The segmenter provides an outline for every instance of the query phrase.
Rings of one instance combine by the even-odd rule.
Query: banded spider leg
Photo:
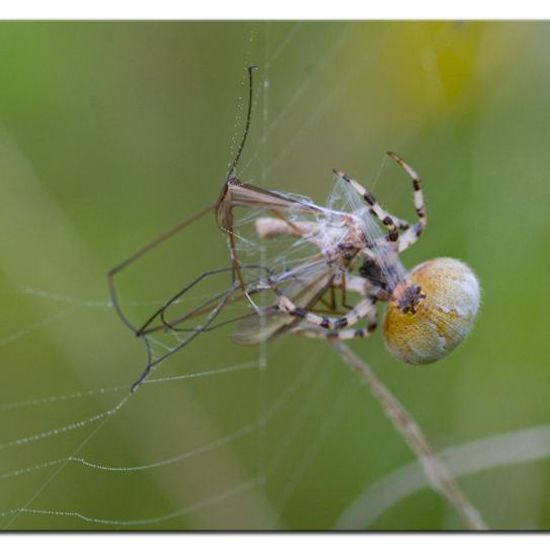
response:
[[[335,171],[336,175],[352,186],[358,194],[362,196],[370,208],[370,212],[381,222],[388,228],[387,240],[395,244],[396,251],[400,253],[413,245],[425,229],[427,222],[426,210],[422,188],[422,181],[419,175],[399,156],[395,153],[391,152],[386,152],[387,156],[396,162],[409,175],[413,182],[414,202],[416,213],[418,218],[418,222],[411,226],[409,222],[401,219],[391,214],[382,208],[373,194],[358,182],[352,179],[343,172],[339,171]],[[404,232],[399,236],[400,230]]]

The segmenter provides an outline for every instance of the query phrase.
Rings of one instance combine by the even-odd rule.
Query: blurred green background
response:
[[[225,329],[206,335],[162,364],[155,377],[204,374],[145,386],[104,423],[97,417],[119,403],[146,363],[145,349],[109,308],[106,272],[162,230],[215,199],[235,150],[246,106],[246,64],[259,64],[253,130],[241,164],[240,176],[261,186],[304,194],[323,204],[333,184],[331,169],[339,167],[372,188],[387,207],[410,218],[410,182],[382,159],[385,150],[395,150],[423,175],[429,218],[427,234],[403,258],[408,267],[434,256],[452,256],[466,260],[479,275],[483,289],[483,306],[474,334],[454,354],[438,364],[414,368],[400,364],[385,351],[381,335],[352,345],[404,403],[439,450],[490,436],[548,425],[550,410],[548,249],[550,245],[550,24],[481,22],[347,23],[5,22],[0,24],[0,351],[2,364],[0,443],[0,520],[4,529],[330,529],[361,493],[414,458],[366,389],[325,343],[284,337],[261,350],[236,346]],[[502,529],[550,529],[550,463],[534,452],[549,446],[550,436],[539,430],[518,462],[496,448],[485,469],[462,477],[459,483],[491,527]],[[205,217],[120,278],[122,299],[133,318],[144,320],[157,305],[206,269],[227,264],[227,248],[211,216]],[[372,501],[379,513],[368,529],[461,529],[464,525],[441,498],[425,487],[387,509]],[[112,469],[87,467],[78,458]]]

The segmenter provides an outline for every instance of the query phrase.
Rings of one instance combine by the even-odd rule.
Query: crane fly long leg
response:
[[[202,274],[172,297],[149,318],[136,333],[139,337],[163,330],[172,330],[182,332],[192,332],[196,330],[192,328],[189,329],[176,326],[187,320],[195,318],[205,314],[212,310],[214,304],[220,299],[226,299],[226,306],[242,300],[247,296],[253,295],[263,290],[268,290],[269,288],[254,287],[250,288],[244,293],[241,291],[240,286],[234,286],[228,290],[216,294],[205,302],[195,307],[190,311],[183,315],[173,320],[167,320],[165,314],[169,307],[175,303],[184,295],[203,280],[210,276],[226,272],[232,272],[233,267],[226,267],[208,271]],[[267,277],[270,271],[266,267],[253,265],[244,265],[240,266],[245,270],[258,271],[265,271]],[[240,320],[256,313],[254,312],[233,319],[233,321]],[[160,324],[154,325],[155,320],[160,321]],[[222,324],[227,324],[230,322],[225,320]],[[218,324],[208,330],[222,325]]]
[[[226,267],[217,269],[204,273],[176,294],[162,307],[137,331],[137,335],[141,337],[146,344],[149,358],[146,366],[140,377],[131,387],[134,392],[147,378],[154,367],[166,358],[187,345],[201,333],[208,332],[225,325],[239,321],[243,321],[250,317],[256,317],[258,312],[254,311],[214,324],[215,320],[226,306],[244,297],[237,282],[233,282],[229,289],[216,295],[177,320],[170,322],[164,316],[166,309],[201,281],[210,276],[222,273],[232,272],[232,267]],[[171,330],[190,334],[175,347],[158,359],[153,360],[151,342],[148,337],[154,332],[161,330]],[[175,326],[176,324],[201,314],[206,314],[205,320],[197,326],[188,329]],[[251,265],[243,265],[244,270],[263,270],[269,275],[269,271],[266,267]],[[151,326],[159,318],[162,324]],[[258,288],[253,288],[250,292],[254,292]],[[261,290],[269,290],[267,286]]]
[[[198,211],[194,214],[178,223],[173,227],[159,236],[152,240],[136,252],[113,268],[108,273],[108,285],[111,302],[118,316],[128,328],[134,332],[137,332],[137,328],[132,324],[121,308],[115,284],[115,276],[162,243],[200,218],[205,214],[213,210],[217,204],[212,204]]]
[[[164,318],[164,313],[166,309],[204,279],[212,275],[230,271],[233,269],[231,268],[222,268],[203,273],[193,281],[173,296],[146,321],[136,332],[137,337],[156,330],[155,328],[151,329],[150,326],[159,316],[165,328],[171,328],[166,322]],[[217,299],[222,297],[230,291],[226,291],[210,299],[206,304],[203,304],[202,308],[216,301]],[[186,315],[180,320],[182,321],[187,319],[190,315]]]
[[[163,313],[169,305],[166,303],[151,316],[137,332],[137,336],[145,336],[157,332],[170,329],[174,330],[177,325],[185,321],[205,314],[212,309],[214,303],[215,303],[225,295],[227,291],[218,293],[208,300],[187,313],[171,321],[165,321]],[[155,320],[159,320],[160,324],[153,324]]]
[[[148,354],[149,360],[144,370],[138,379],[131,385],[131,392],[135,392],[148,377],[155,366],[165,360],[168,356],[172,355],[187,345],[199,335],[210,327],[216,318],[221,312],[225,306],[228,298],[227,295],[209,314],[203,324],[201,325],[187,337],[184,341],[161,357],[155,360],[152,359],[151,346],[146,336],[144,339],[147,345]]]

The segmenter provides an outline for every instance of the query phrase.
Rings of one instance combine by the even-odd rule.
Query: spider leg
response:
[[[369,206],[371,214],[372,214],[381,221],[383,225],[387,227],[388,231],[387,240],[392,243],[397,243],[399,236],[399,230],[405,230],[410,228],[409,222],[400,219],[390,214],[382,208],[372,193],[356,181],[352,179],[343,172],[334,170],[335,174],[353,187],[355,191],[361,195]]]
[[[380,292],[380,288],[374,285],[364,278],[348,273],[344,273],[339,277],[335,278],[330,287],[331,295],[331,301],[336,298],[335,293],[335,289],[341,289],[343,292],[341,296],[341,305],[347,309],[352,310],[354,306],[346,303],[350,293],[357,294],[363,297],[367,297],[370,295],[375,295]],[[337,310],[336,303],[328,303],[323,298],[319,301],[328,308],[325,312],[316,308],[309,310],[313,313],[332,313]]]
[[[339,287],[339,285],[332,284],[328,287],[329,295],[329,300],[325,299],[325,297],[321,297],[319,301],[326,309],[323,309],[319,307],[315,307],[310,310],[313,313],[321,314],[328,313],[334,313],[337,309],[336,296],[335,289]]]
[[[356,304],[354,308],[345,315],[340,317],[330,317],[318,315],[298,306],[294,303],[277,288],[273,288],[274,292],[279,296],[278,302],[275,307],[280,311],[305,322],[325,329],[334,330],[338,330],[355,324],[369,315],[375,309],[375,305],[379,299],[378,294],[371,294]]]
[[[333,312],[337,310],[336,295],[335,289],[340,288],[340,305],[344,308],[349,310],[353,309],[353,305],[347,304],[347,277],[354,277],[353,275],[349,275],[344,272],[339,276],[341,277],[335,279],[330,287],[330,302],[328,302],[323,298],[320,299],[321,303],[327,307],[329,312]],[[365,279],[358,277],[356,278],[360,280],[356,292],[364,296],[365,296]],[[320,311],[315,311],[316,313],[320,313]]]
[[[327,302],[323,297],[319,301],[322,306],[324,306],[325,309],[319,306],[316,306],[309,310],[313,313],[322,314],[329,313],[334,313],[336,310],[336,304],[331,304]]]
[[[313,328],[300,328],[300,326],[291,333],[311,338],[318,338],[330,340],[339,340],[362,339],[369,337],[377,328],[377,311],[375,307],[372,307],[364,317],[366,321],[365,325],[362,327],[354,329],[335,329]]]
[[[342,276],[341,281],[341,303],[344,308],[349,310],[353,309],[353,306],[348,304],[347,301],[347,277],[345,272]]]
[[[420,177],[403,159],[393,152],[387,152],[387,155],[399,165],[409,176],[412,179],[414,192],[414,204],[418,219],[418,222],[404,232],[399,239],[398,251],[401,252],[413,245],[423,232],[427,224],[427,220],[426,211],[422,188],[422,181]]]
[[[343,278],[334,280],[334,286],[337,288],[342,286],[342,284],[345,284],[346,290],[346,294],[350,292],[361,295],[361,296],[365,297],[371,294],[376,294],[378,287],[375,286],[366,279],[362,277],[348,273],[345,273],[345,283],[343,283]]]

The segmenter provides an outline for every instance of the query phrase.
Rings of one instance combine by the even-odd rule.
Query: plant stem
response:
[[[471,504],[448,469],[436,456],[428,440],[414,419],[380,380],[366,363],[351,351],[349,347],[340,341],[336,341],[332,344],[343,360],[366,381],[373,395],[381,405],[386,415],[417,457],[433,490],[443,496],[455,509],[469,529],[476,530],[487,530],[488,528],[477,509]]]

